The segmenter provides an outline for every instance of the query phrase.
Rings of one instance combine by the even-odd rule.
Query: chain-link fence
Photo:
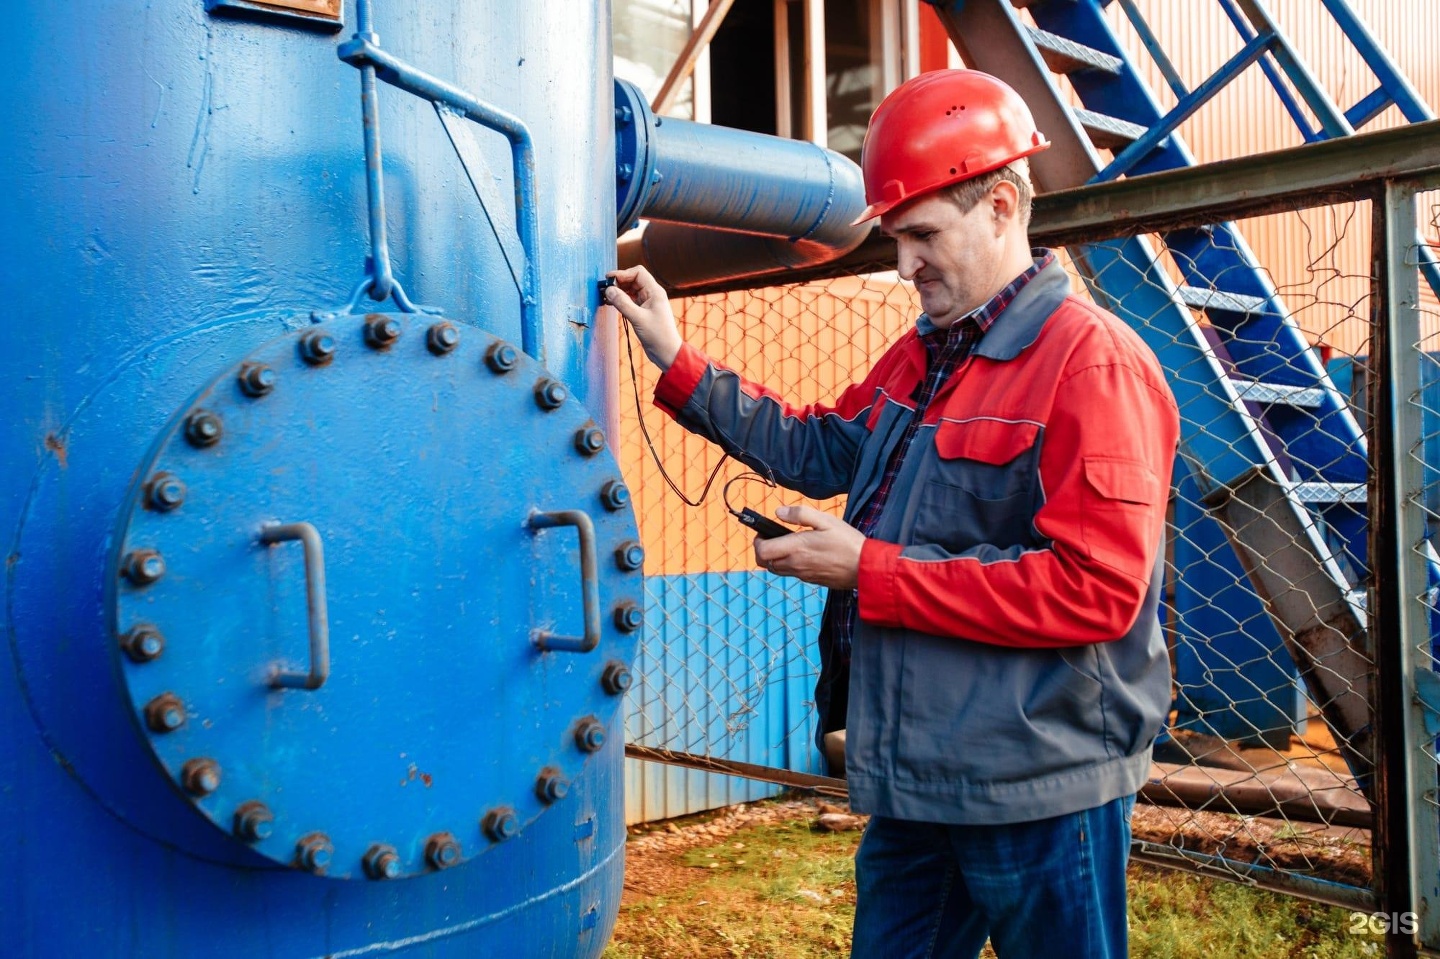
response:
[[[1073,248],[1094,297],[1137,329],[1161,358],[1184,422],[1167,543],[1165,625],[1172,651],[1174,696],[1171,726],[1157,745],[1154,768],[1134,824],[1142,855],[1359,905],[1366,900],[1327,886],[1333,882],[1366,889],[1370,883],[1368,786],[1372,777],[1374,666],[1366,635],[1369,463],[1353,396],[1370,381],[1368,203],[1354,203],[1149,237],[1108,240]],[[1244,238],[1288,255],[1268,257],[1263,268]]]
[[[1370,594],[1377,562],[1370,555],[1376,469],[1365,436],[1376,383],[1372,330],[1385,313],[1376,297],[1386,271],[1415,274],[1415,244],[1399,269],[1371,239],[1376,206],[1358,186],[1347,202],[1160,234],[1113,236],[1101,229],[1061,254],[1076,291],[1122,316],[1159,355],[1182,413],[1182,444],[1172,492],[1162,616],[1173,664],[1173,708],[1134,822],[1138,856],[1356,907],[1373,907],[1372,842],[1378,679]],[[627,724],[628,742],[702,768],[711,759],[753,778],[730,779],[649,764],[631,764],[631,820],[656,819],[761,795],[788,778],[733,764],[813,774],[825,768],[812,739],[821,590],[755,569],[748,531],[727,514],[718,489],[744,470],[649,406],[654,373],[636,363],[641,413],[659,461],[686,495],[697,498],[718,463],[719,475],[708,499],[693,509],[666,488],[630,407],[625,416],[624,452],[649,557],[649,616]],[[912,290],[880,262],[840,279],[694,298],[677,302],[687,340],[796,404],[829,399],[858,378],[919,312]],[[1423,408],[1424,435],[1405,447],[1424,479],[1405,488],[1428,525],[1410,547],[1423,553],[1415,656],[1428,675],[1436,565],[1428,538],[1440,519],[1440,316],[1430,289],[1413,281],[1419,318],[1412,404]],[[742,481],[731,486],[730,502],[768,512],[798,496]],[[1439,706],[1414,734],[1433,760]],[[1420,230],[1435,240],[1437,212],[1433,193],[1421,203]],[[1435,805],[1435,768],[1420,773],[1425,801]],[[814,504],[838,514],[836,501]]]

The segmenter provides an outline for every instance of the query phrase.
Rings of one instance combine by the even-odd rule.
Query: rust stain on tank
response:
[[[68,450],[63,440],[56,434],[52,432],[47,434],[44,440],[44,444],[45,448],[56,456],[59,465],[62,469],[67,466]]]
[[[404,777],[399,784],[403,787],[407,785],[418,778],[426,788],[431,788],[433,780],[431,775],[425,772],[418,770],[418,766],[414,763],[410,763],[407,767],[405,779]]]

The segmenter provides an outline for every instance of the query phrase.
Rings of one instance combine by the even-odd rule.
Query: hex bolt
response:
[[[364,327],[364,337],[367,344],[376,349],[385,349],[394,343],[401,335],[402,327],[398,319],[379,315],[368,317]]]
[[[615,117],[619,125],[626,125],[633,121],[633,111],[628,105],[620,104],[615,107]]]
[[[427,332],[426,343],[429,350],[437,356],[447,354],[455,349],[459,342],[459,331],[454,325],[448,322],[439,322],[432,325]]]
[[[506,373],[514,369],[518,364],[518,353],[512,345],[502,342],[496,342],[489,347],[485,355],[485,362],[492,371],[498,374]]]
[[[296,844],[296,862],[301,868],[316,874],[323,874],[331,861],[334,851],[333,844],[323,832],[314,832],[301,837]]]
[[[152,549],[138,549],[127,553],[122,564],[122,574],[137,586],[149,585],[159,580],[166,573],[166,565],[163,558],[158,552]]]
[[[371,879],[382,880],[396,879],[402,874],[402,865],[397,852],[393,846],[378,843],[371,846],[363,858],[362,862],[365,872]]]
[[[614,611],[614,621],[617,628],[624,632],[633,632],[643,626],[643,610],[633,602],[625,601],[617,605]]]
[[[619,695],[625,693],[631,686],[633,682],[633,677],[631,672],[625,664],[617,660],[612,660],[606,664],[601,679],[602,688],[610,695]]]
[[[195,758],[186,762],[182,768],[181,780],[185,789],[192,794],[199,797],[207,796],[213,793],[219,788],[221,780],[221,769],[214,760],[207,758]]]
[[[575,435],[575,446],[583,455],[592,456],[604,450],[606,443],[603,431],[595,427],[582,427]]]
[[[570,784],[560,771],[551,767],[542,769],[536,780],[535,793],[542,803],[549,804],[562,800],[567,795]]]
[[[331,362],[336,352],[336,341],[331,334],[323,330],[316,329],[305,333],[299,341],[299,350],[302,360],[307,364],[313,366],[322,366]]]
[[[592,753],[597,751],[603,746],[606,739],[605,727],[595,717],[586,717],[578,724],[575,735],[576,744],[583,752]]]
[[[235,812],[233,823],[233,832],[241,840],[247,842],[258,842],[269,838],[273,833],[274,816],[262,802],[251,800],[240,805]]]
[[[564,403],[568,396],[568,392],[563,384],[550,378],[543,378],[536,383],[534,393],[537,404],[546,411],[557,409]]]
[[[272,368],[266,365],[257,363],[244,363],[237,376],[240,388],[245,395],[254,398],[262,397],[273,391],[277,380],[277,376]]]
[[[461,860],[461,848],[459,843],[450,832],[441,832],[433,835],[427,839],[425,847],[425,860],[433,869],[442,870],[459,864]]]
[[[618,567],[624,571],[636,571],[642,567],[644,559],[644,551],[639,543],[632,541],[625,541],[615,552],[615,556]]]
[[[185,435],[188,442],[195,447],[204,448],[212,446],[219,442],[223,434],[222,422],[216,414],[204,409],[195,411],[187,417],[185,425]]]
[[[519,821],[513,811],[508,807],[501,806],[487,811],[481,821],[481,829],[492,842],[501,842],[512,838],[519,833]]]
[[[603,507],[611,512],[623,509],[630,501],[630,494],[624,483],[618,480],[610,480],[604,484],[600,493],[600,497]]]
[[[148,624],[140,624],[123,634],[120,640],[121,648],[132,661],[138,663],[146,663],[158,658],[164,650],[164,638],[156,628]]]
[[[633,166],[628,163],[622,163],[617,166],[617,180],[621,182],[629,182],[633,176],[634,170]]]
[[[155,697],[146,704],[143,711],[146,724],[149,729],[157,733],[169,733],[183,725],[186,719],[185,708],[180,699],[172,693],[166,692]]]
[[[187,490],[183,482],[168,472],[159,472],[148,481],[145,488],[146,504],[150,509],[163,512],[172,510],[183,504]]]

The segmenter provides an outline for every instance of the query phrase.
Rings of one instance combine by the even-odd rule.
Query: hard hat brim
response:
[[[869,204],[850,225],[858,226],[867,221],[880,216],[894,209],[931,195],[940,190],[964,181],[977,178],[1009,165],[1017,160],[1026,158],[1046,149],[1051,145],[1049,141],[1044,140],[1022,153],[1007,158],[1002,162],[974,172],[967,172],[941,182],[922,191],[893,200],[883,200]]]

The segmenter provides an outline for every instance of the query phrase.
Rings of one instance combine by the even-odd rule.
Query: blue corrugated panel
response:
[[[627,742],[804,772],[824,773],[823,762],[813,743],[815,719],[811,702],[819,658],[813,646],[823,604],[823,589],[757,572],[734,572],[650,577],[647,581],[646,631],[628,701],[626,726]],[[673,817],[776,795],[779,786],[658,764],[629,761],[626,773],[626,820],[633,823]]]

